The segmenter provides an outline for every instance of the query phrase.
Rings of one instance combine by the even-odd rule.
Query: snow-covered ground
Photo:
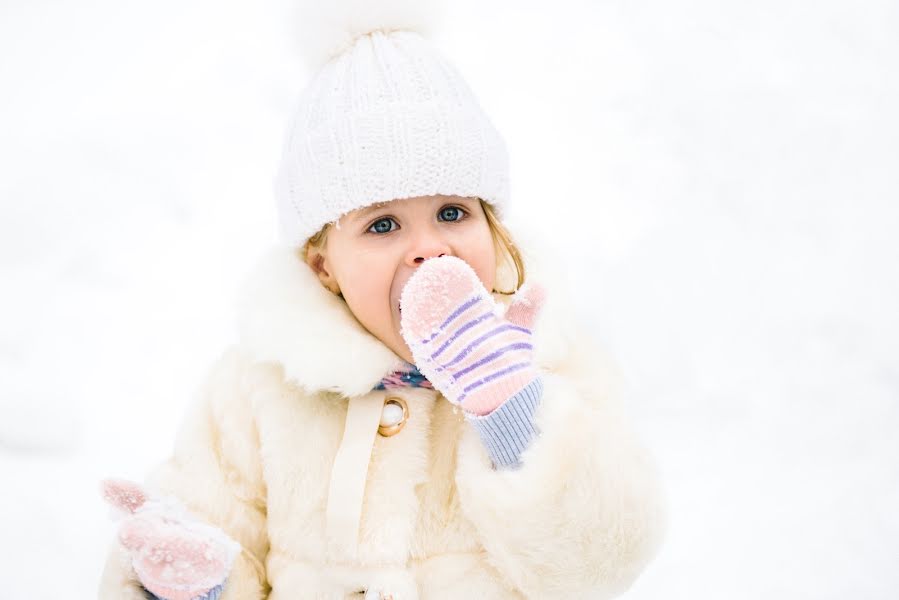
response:
[[[666,546],[626,599],[893,599],[899,588],[899,160],[899,3],[892,1],[563,0],[552,2],[454,2],[438,42],[459,66],[508,140],[513,162],[514,219],[537,223],[558,241],[562,265],[580,288],[582,313],[622,365],[636,421],[663,468],[673,517]],[[0,533],[0,596],[4,600],[92,598],[112,527],[97,492],[98,479],[113,474],[138,479],[169,451],[180,416],[211,361],[234,339],[233,294],[253,261],[277,235],[270,185],[291,105],[306,78],[292,45],[286,0],[255,2],[198,0],[153,2],[5,0],[0,5]]]

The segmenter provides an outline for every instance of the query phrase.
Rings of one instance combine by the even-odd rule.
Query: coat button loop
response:
[[[378,432],[382,437],[390,437],[398,433],[405,425],[409,416],[409,411],[406,402],[401,398],[394,396],[386,399],[382,411]]]

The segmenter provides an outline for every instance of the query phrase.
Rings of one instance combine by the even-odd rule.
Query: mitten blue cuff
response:
[[[197,597],[193,600],[218,600],[222,594],[224,583],[213,588],[203,595]],[[157,596],[151,592],[147,591],[147,596],[149,600],[167,600]]]
[[[515,469],[521,465],[520,455],[528,446],[532,438],[539,433],[534,423],[536,411],[542,399],[543,389],[543,379],[538,377],[491,413],[481,416],[466,413],[466,419],[474,425],[495,467],[503,469]]]

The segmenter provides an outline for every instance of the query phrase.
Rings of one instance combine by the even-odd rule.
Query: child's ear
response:
[[[340,290],[336,280],[327,267],[325,254],[319,249],[313,248],[309,248],[306,255],[306,261],[308,265],[317,276],[322,284],[330,291],[335,294],[340,294]]]

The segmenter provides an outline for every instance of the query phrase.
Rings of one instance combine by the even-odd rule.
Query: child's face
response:
[[[477,198],[438,195],[396,200],[356,210],[340,218],[339,227],[330,227],[325,247],[319,250],[309,249],[307,260],[324,285],[334,292],[340,292],[353,314],[365,328],[406,361],[413,362],[412,354],[400,334],[399,300],[404,285],[425,259],[448,254],[463,259],[472,267],[487,290],[493,290],[496,273],[496,251],[487,218]]]

